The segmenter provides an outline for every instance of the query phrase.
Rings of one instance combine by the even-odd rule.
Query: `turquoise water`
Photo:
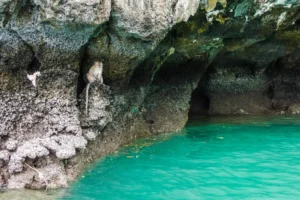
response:
[[[99,161],[88,169],[65,193],[61,199],[75,200],[105,199],[128,199],[132,200],[155,199],[258,199],[300,199],[300,120],[296,118],[253,118],[223,118],[201,119],[190,122],[182,132],[173,134],[164,135],[139,141],[120,150],[114,154],[110,155]]]

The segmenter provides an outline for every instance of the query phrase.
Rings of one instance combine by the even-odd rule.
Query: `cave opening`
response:
[[[190,102],[189,117],[190,118],[194,118],[202,116],[207,116],[209,113],[210,100],[208,96],[205,93],[204,89],[202,89],[199,85],[193,92],[191,96]]]

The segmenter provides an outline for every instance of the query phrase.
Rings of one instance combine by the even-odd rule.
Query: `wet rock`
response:
[[[299,103],[297,104],[296,102],[295,104],[291,104],[288,109],[288,112],[292,114],[300,114],[300,104]]]

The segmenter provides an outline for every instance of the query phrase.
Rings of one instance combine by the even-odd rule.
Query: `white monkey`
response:
[[[99,81],[102,85],[103,81],[102,73],[103,71],[103,63],[98,61],[96,61],[92,67],[91,67],[86,75],[87,86],[86,93],[86,115],[88,112],[88,96],[90,84],[96,81]]]

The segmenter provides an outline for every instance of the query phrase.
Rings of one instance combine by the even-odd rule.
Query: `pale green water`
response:
[[[118,153],[108,156],[96,164],[68,189],[62,199],[74,200],[97,199],[130,199],[134,200],[153,199],[300,199],[300,120],[293,118],[257,118],[214,118],[210,120],[191,122],[183,132],[170,135],[165,135],[155,138],[142,141],[122,149]]]

